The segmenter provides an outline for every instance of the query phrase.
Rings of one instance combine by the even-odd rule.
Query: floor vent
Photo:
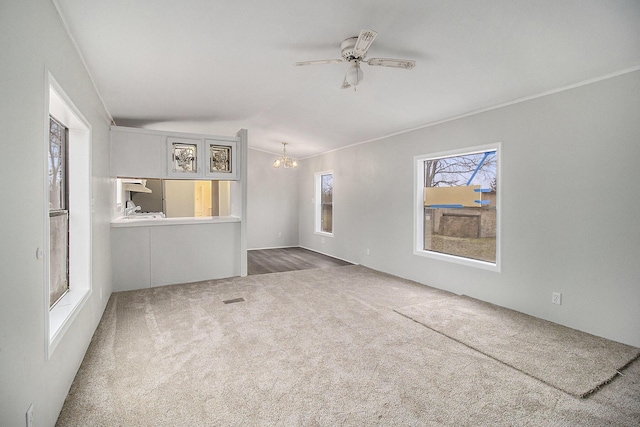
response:
[[[223,303],[226,304],[230,304],[234,303],[243,302],[245,301],[244,298],[236,298],[234,299],[224,300]]]

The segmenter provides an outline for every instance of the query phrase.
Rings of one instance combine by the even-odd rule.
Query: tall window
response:
[[[50,257],[49,307],[51,307],[66,294],[69,288],[68,271],[68,231],[69,227],[67,175],[68,129],[61,123],[54,118],[50,116],[48,161],[49,187]]]
[[[333,171],[327,171],[325,172],[319,172],[315,174],[315,204],[316,208],[315,213],[315,229],[316,233],[332,235],[333,231]]]
[[[92,281],[91,268],[92,263],[91,230],[92,185],[91,164],[91,126],[60,87],[51,74],[47,72],[48,92],[48,113],[56,120],[43,119],[44,130],[49,131],[43,139],[43,184],[45,189],[43,211],[46,221],[43,239],[45,243],[43,292],[45,313],[47,358],[51,357],[52,353],[91,294]],[[98,298],[102,300],[101,289]]]
[[[417,189],[416,196],[417,227],[416,250],[417,254],[434,255],[443,259],[468,261],[472,264],[498,268],[498,228],[498,199],[499,178],[498,169],[499,145],[416,158]]]

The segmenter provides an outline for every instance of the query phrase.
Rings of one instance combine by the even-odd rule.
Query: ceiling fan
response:
[[[323,64],[348,63],[352,64],[347,70],[341,88],[345,89],[353,86],[355,91],[357,85],[361,83],[363,79],[363,73],[360,67],[360,63],[365,63],[371,66],[382,66],[406,69],[413,69],[416,61],[412,60],[381,58],[373,58],[365,60],[367,52],[377,35],[376,31],[363,29],[358,36],[345,39],[341,44],[341,53],[342,59],[336,59],[305,61],[297,62],[293,65],[299,66]]]

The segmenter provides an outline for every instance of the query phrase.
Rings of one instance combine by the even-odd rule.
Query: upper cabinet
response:
[[[226,141],[218,139],[205,139],[204,142],[205,157],[206,161],[204,173],[207,178],[219,180],[235,180],[239,178],[238,169],[238,153],[236,141]]]
[[[165,147],[164,139],[163,135],[156,133],[144,133],[136,129],[117,127],[111,127],[110,168],[111,176],[126,177],[162,178],[166,170],[164,155]]]
[[[186,178],[191,179],[201,177],[203,172],[203,151],[202,140],[181,138],[168,137],[166,145],[167,167],[167,176],[174,178]]]
[[[111,175],[121,177],[227,180],[231,181],[240,179],[239,169],[240,163],[238,145],[240,138],[236,136],[232,137],[181,133],[176,133],[112,126],[111,131]]]

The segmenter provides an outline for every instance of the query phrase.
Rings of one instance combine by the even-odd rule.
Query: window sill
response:
[[[90,293],[90,289],[81,289],[79,290],[71,290],[49,310],[49,356],[51,355],[75,317],[88,299]]]
[[[319,231],[315,231],[315,234],[322,236],[329,237],[333,237],[333,233],[323,232]]]
[[[416,255],[430,258],[454,263],[487,270],[497,272],[501,272],[500,268],[499,263],[494,263],[483,261],[452,255],[437,252],[422,250],[414,250],[414,255]]]

